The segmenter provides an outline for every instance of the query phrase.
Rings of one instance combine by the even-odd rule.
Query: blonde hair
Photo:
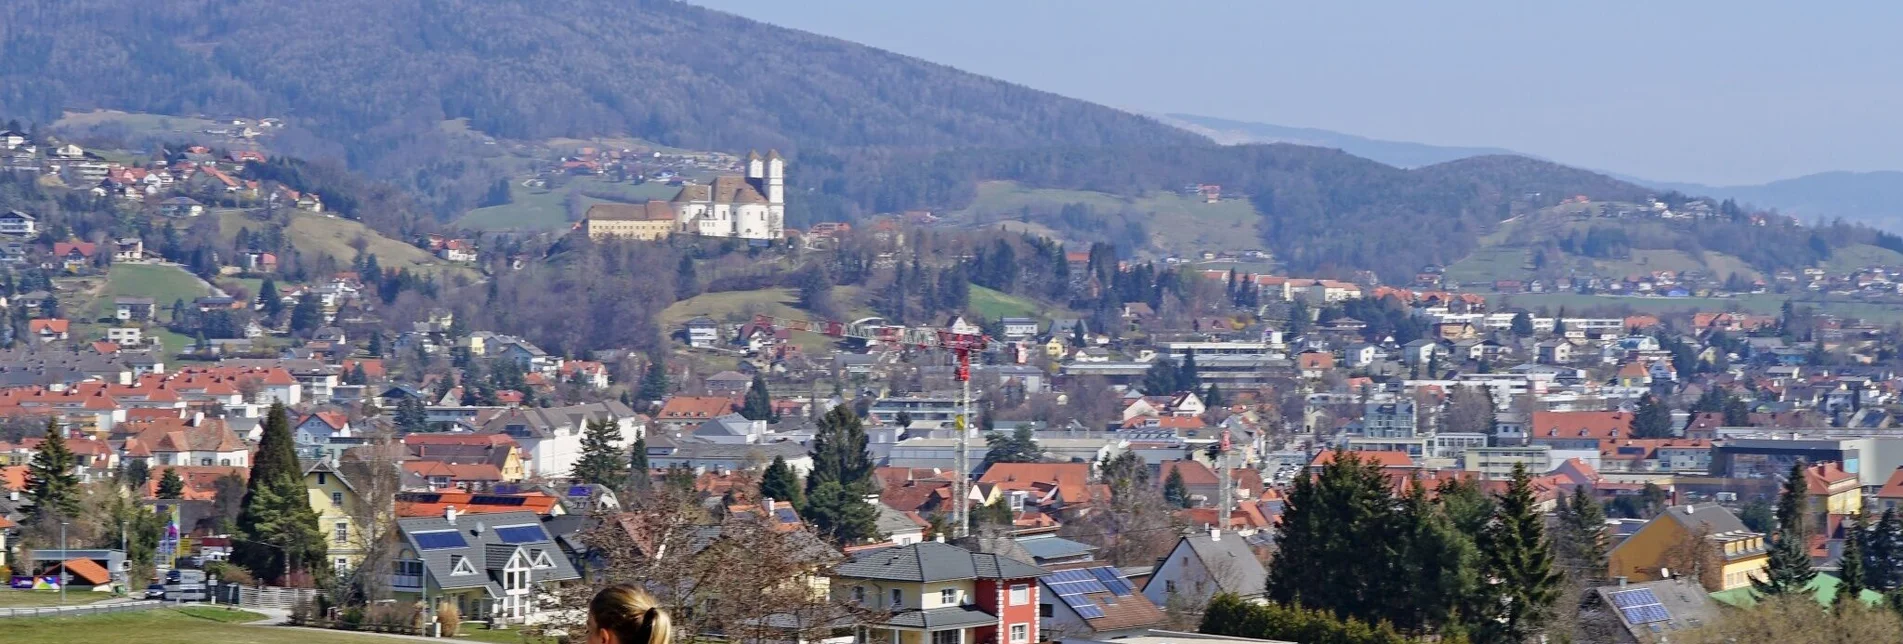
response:
[[[591,601],[589,610],[594,629],[613,634],[617,644],[669,644],[671,637],[670,617],[650,594],[632,585],[622,584],[600,590]]]

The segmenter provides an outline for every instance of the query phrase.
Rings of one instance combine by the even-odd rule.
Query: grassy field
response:
[[[1874,266],[1903,266],[1903,254],[1869,244],[1858,244],[1835,250],[1829,260],[1824,263],[1824,267],[1832,273],[1843,273]]]
[[[640,201],[652,199],[670,199],[679,191],[679,187],[656,183],[635,184],[610,182],[592,177],[573,177],[555,190],[525,187],[519,177],[511,187],[512,203],[471,210],[456,221],[456,225],[476,229],[522,229],[543,230],[558,229],[571,223],[567,214],[566,199],[573,193],[586,206],[609,201],[586,196],[581,193],[609,193],[628,201]]]
[[[1466,258],[1445,268],[1444,279],[1462,283],[1482,282],[1487,283],[1504,279],[1516,279],[1526,274],[1527,254],[1524,249],[1514,247],[1495,246],[1480,248]]]
[[[148,264],[115,264],[109,270],[105,287],[92,308],[90,317],[97,318],[114,316],[114,299],[123,296],[152,298],[157,308],[167,311],[158,315],[162,318],[169,314],[170,304],[179,300],[189,301],[212,293],[197,277],[176,266]]]
[[[790,319],[818,319],[813,315],[797,307],[798,295],[794,289],[781,288],[746,291],[734,291],[704,294],[674,303],[662,311],[660,318],[665,328],[671,331],[679,328],[682,323],[695,317],[704,316],[726,323],[739,323],[749,321],[755,315],[768,315]],[[870,310],[856,304],[859,295],[857,287],[840,287],[834,289],[835,301],[847,310],[846,321],[875,315]],[[808,353],[829,351],[836,340],[818,333],[796,332],[792,334],[792,342]]]
[[[61,604],[61,597],[58,591],[0,589],[0,608],[28,608],[56,606]],[[69,590],[65,603],[69,605],[83,605],[106,598],[109,595]]]
[[[979,184],[977,196],[970,207],[950,214],[954,219],[970,223],[993,224],[1012,230],[1065,238],[1046,227],[1018,220],[1019,211],[1026,207],[1053,208],[1072,203],[1083,203],[1104,214],[1131,211],[1148,214],[1147,226],[1153,245],[1163,253],[1187,256],[1203,250],[1244,250],[1262,247],[1257,225],[1261,218],[1247,199],[1233,199],[1211,204],[1174,193],[1155,193],[1135,198],[1087,191],[1026,188],[1009,181],[991,181]]]
[[[160,609],[137,612],[72,617],[8,619],[4,624],[5,640],[41,644],[95,644],[99,642],[129,641],[150,644],[366,644],[392,641],[385,637],[310,629],[244,625],[240,622],[263,619],[259,614],[208,607],[192,607],[183,609]]]
[[[1790,299],[1821,312],[1864,319],[1879,323],[1903,322],[1903,304],[1867,301],[1849,298],[1808,295],[1797,297],[1774,294],[1748,294],[1725,298],[1685,297],[1681,298],[1631,297],[1565,293],[1488,295],[1490,301],[1499,300],[1504,307],[1509,301],[1512,306],[1556,309],[1563,306],[1572,311],[1586,311],[1598,308],[1615,308],[1628,307],[1637,313],[1681,313],[1691,311],[1714,311],[1735,310],[1763,314],[1778,314],[1785,300]]]
[[[364,240],[366,252],[375,254],[380,265],[387,269],[407,268],[413,272],[447,274],[458,273],[473,274],[472,269],[443,262],[427,252],[408,243],[386,237],[357,221],[326,215],[299,212],[293,215],[286,232],[294,246],[307,256],[328,255],[347,265],[358,253],[353,244],[359,239]],[[255,232],[262,228],[263,223],[252,219],[240,210],[220,210],[215,212],[220,219],[220,233],[228,241],[235,239],[240,229],[248,227]]]
[[[1045,309],[1033,301],[980,286],[973,285],[970,289],[969,305],[972,310],[987,319],[993,320],[1003,317],[1019,317],[1044,318]]]
[[[116,123],[124,126],[135,133],[156,134],[197,134],[209,128],[230,126],[203,119],[142,113],[132,113],[110,110],[95,110],[88,112],[68,111],[55,123],[54,127],[86,127],[108,123]]]

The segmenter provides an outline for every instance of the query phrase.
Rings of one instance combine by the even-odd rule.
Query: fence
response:
[[[68,616],[141,611],[165,606],[165,602],[153,600],[122,602],[109,604],[23,608],[0,608],[0,618]]]
[[[317,590],[308,588],[262,587],[229,584],[223,586],[218,594],[220,602],[234,603],[243,608],[263,608],[290,611],[300,602],[316,603]]]

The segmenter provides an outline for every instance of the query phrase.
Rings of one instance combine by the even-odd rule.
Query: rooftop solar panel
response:
[[[495,531],[498,538],[502,543],[511,545],[546,541],[547,537],[539,525],[519,525],[498,527]]]
[[[795,523],[799,521],[797,514],[791,509],[787,508],[779,508],[774,511],[775,516],[780,522],[787,523]]]
[[[1649,587],[1612,593],[1611,597],[1616,607],[1622,608],[1661,603]]]
[[[424,550],[451,549],[467,547],[467,543],[459,532],[453,531],[414,533],[413,537],[419,549]]]
[[[1088,569],[1088,572],[1104,585],[1109,592],[1119,596],[1129,596],[1134,590],[1131,584],[1126,580],[1112,567],[1104,566]]]
[[[1642,588],[1633,590],[1612,593],[1610,597],[1615,607],[1619,609],[1626,621],[1631,624],[1638,625],[1669,621],[1672,616],[1663,606],[1651,589]]]

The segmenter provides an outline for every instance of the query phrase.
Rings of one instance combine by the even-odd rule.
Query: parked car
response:
[[[165,584],[158,583],[154,583],[147,586],[144,592],[144,599],[164,599],[167,592],[167,588]]]

